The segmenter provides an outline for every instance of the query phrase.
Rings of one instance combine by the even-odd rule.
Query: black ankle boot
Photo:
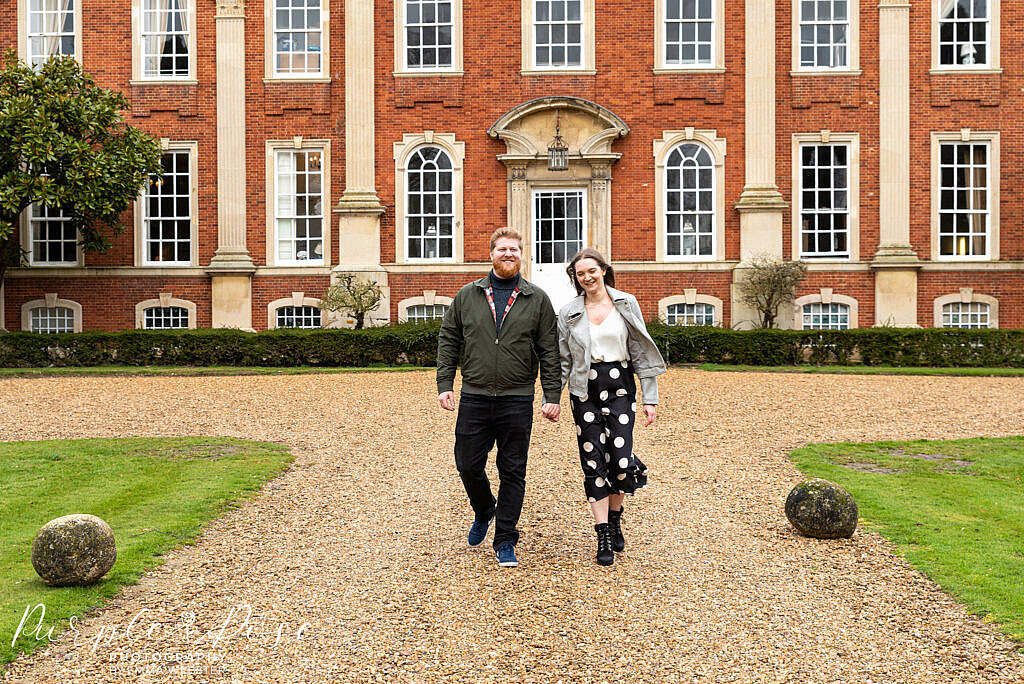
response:
[[[625,544],[620,524],[623,510],[621,509],[617,511],[609,509],[609,525],[611,537],[611,543],[612,549],[616,552],[623,552]]]
[[[595,524],[595,530],[597,534],[598,544],[598,549],[596,559],[598,564],[606,566],[611,565],[614,561],[614,553],[612,549],[612,541],[610,528],[608,523]]]

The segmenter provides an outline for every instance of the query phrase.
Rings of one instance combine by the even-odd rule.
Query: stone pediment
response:
[[[622,155],[612,152],[611,146],[615,140],[628,134],[630,129],[620,118],[609,110],[593,102],[579,98],[567,97],[546,97],[529,101],[514,108],[501,117],[488,131],[489,136],[505,141],[508,154],[498,156],[504,161],[520,160],[525,161],[545,159],[548,146],[555,134],[556,117],[559,122],[562,137],[569,149],[569,158],[600,159],[614,160]]]

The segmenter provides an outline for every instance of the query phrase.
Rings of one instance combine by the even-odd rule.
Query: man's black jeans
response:
[[[493,543],[495,549],[505,542],[517,543],[519,536],[516,527],[524,500],[527,457],[533,417],[533,403],[519,398],[461,395],[455,434],[455,454],[456,464],[476,517],[487,520],[493,512],[495,519],[495,529]],[[500,480],[497,501],[493,497],[485,470],[487,455],[497,441],[497,467]]]

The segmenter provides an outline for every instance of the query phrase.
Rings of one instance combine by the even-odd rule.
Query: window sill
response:
[[[997,260],[989,256],[977,256],[973,257],[967,256],[947,256],[937,255],[933,258],[935,262],[944,263],[965,263],[965,264],[993,262]]]
[[[721,74],[726,73],[725,67],[713,67],[697,66],[693,67],[675,66],[670,67],[656,67],[651,71],[655,74]]]
[[[959,67],[944,66],[940,67],[934,67],[929,70],[929,74],[938,75],[952,75],[975,74],[1000,74],[1004,71],[1000,68],[984,67],[973,68],[969,67]]]
[[[311,76],[309,77],[265,77],[263,80],[264,83],[330,83],[334,80],[330,77]]]
[[[815,77],[821,77],[836,76],[843,77],[858,76],[862,74],[862,70],[858,69],[840,69],[835,70],[791,70],[789,74],[793,77],[800,77],[804,76]]]
[[[419,71],[407,70],[405,71],[393,71],[392,75],[397,78],[405,78],[428,77],[434,78],[441,77],[463,77],[465,72],[461,70],[455,71],[443,70],[427,70]]]
[[[47,263],[31,262],[28,264],[28,268],[39,269],[76,268],[81,267],[81,262],[51,262]]]
[[[129,82],[130,86],[190,86],[198,84],[198,79],[134,79]]]
[[[591,75],[596,75],[597,69],[523,69],[519,73],[524,76],[568,76]]]

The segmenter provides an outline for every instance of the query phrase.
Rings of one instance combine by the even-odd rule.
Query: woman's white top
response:
[[[627,331],[624,320],[617,310],[613,306],[607,317],[598,326],[590,322],[591,357],[592,362],[609,362],[630,360],[629,353],[627,347]]]

